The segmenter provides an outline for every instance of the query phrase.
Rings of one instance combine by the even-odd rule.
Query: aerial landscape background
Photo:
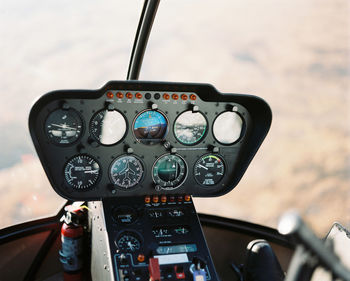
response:
[[[321,236],[325,235],[335,220],[350,228],[350,5],[348,0],[307,0],[284,1],[277,0],[193,1],[161,1],[144,60],[140,80],[182,81],[212,83],[220,92],[253,94],[263,98],[270,104],[273,114],[272,127],[267,137],[238,186],[230,194],[217,198],[197,198],[195,203],[199,212],[215,214],[275,227],[281,214],[290,209],[297,209]],[[1,59],[0,76],[1,101],[0,106],[0,201],[1,210],[0,228],[39,217],[55,214],[65,200],[58,197],[50,187],[31,142],[27,126],[29,110],[36,98],[49,91],[57,89],[97,89],[110,80],[125,80],[129,58],[143,1],[106,1],[18,1],[3,0],[0,9],[0,55]]]

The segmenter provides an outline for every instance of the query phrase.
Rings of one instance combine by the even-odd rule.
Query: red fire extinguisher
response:
[[[64,216],[60,219],[63,223],[61,230],[61,237],[62,247],[59,253],[60,255],[60,260],[63,266],[64,272],[64,281],[83,281],[83,257],[84,229],[84,224],[85,214],[84,209],[81,205],[77,208],[74,204],[65,208],[66,212]]]

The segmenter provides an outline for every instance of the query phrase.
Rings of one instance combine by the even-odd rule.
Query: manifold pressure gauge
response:
[[[196,181],[200,184],[204,186],[212,186],[217,184],[221,181],[224,176],[225,170],[225,166],[222,158],[217,155],[207,154],[199,158],[195,164],[194,169],[194,176]]]
[[[96,160],[91,157],[87,155],[78,155],[69,160],[65,166],[64,171],[64,175],[66,183],[68,186],[78,190],[83,190],[91,187],[95,185],[100,176],[100,167]]]

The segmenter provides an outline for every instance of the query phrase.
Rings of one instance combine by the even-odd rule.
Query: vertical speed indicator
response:
[[[224,175],[225,171],[225,166],[222,158],[217,155],[210,154],[206,154],[199,158],[195,164],[194,169],[194,175],[195,179],[200,185],[207,186],[212,186],[218,184],[222,179]]]

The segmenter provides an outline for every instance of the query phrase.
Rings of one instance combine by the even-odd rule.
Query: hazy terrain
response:
[[[271,0],[257,1],[249,0],[213,2],[214,1],[165,1],[161,3],[144,62],[140,79],[147,80],[210,82],[223,92],[249,93],[265,98],[271,106],[274,115],[271,131],[241,182],[234,191],[223,197],[212,199],[196,199],[198,211],[247,220],[275,227],[280,214],[290,208],[296,208],[306,216],[320,234],[325,234],[333,221],[337,220],[350,227],[350,37],[349,2],[345,0],[303,0],[289,1]],[[48,91],[61,88],[98,88],[111,79],[125,79],[127,66],[142,1],[130,1],[128,8],[117,1],[96,2],[46,1],[27,1],[20,3],[4,0],[0,9],[0,54],[1,58],[0,77],[1,98],[0,109],[0,199],[3,215],[0,219],[0,227],[53,213],[63,201],[51,190],[33,150],[27,129],[27,118],[33,99]]]

